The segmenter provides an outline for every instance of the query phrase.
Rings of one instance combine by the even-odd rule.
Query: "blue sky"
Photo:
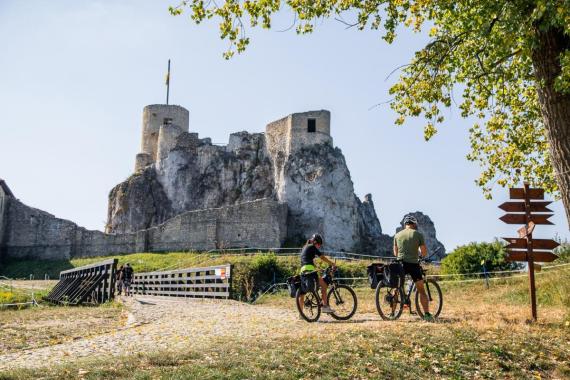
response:
[[[277,32],[288,27],[292,19],[286,12],[274,20],[274,30],[248,30],[252,43],[245,54],[228,61],[221,57],[228,44],[219,39],[217,25],[210,22],[197,27],[185,16],[171,17],[166,9],[177,0],[63,1],[32,1],[0,0],[0,175],[23,202],[92,229],[102,229],[106,219],[107,197],[111,188],[132,174],[135,156],[139,150],[142,109],[145,105],[165,102],[164,78],[167,60],[172,59],[171,103],[182,105],[190,110],[190,129],[219,143],[227,143],[230,133],[243,130],[261,133],[267,123],[291,113],[326,108],[332,112],[332,133],[335,143],[345,154],[358,197],[371,192],[384,232],[392,234],[405,212],[420,210],[429,215],[435,223],[438,236],[449,251],[458,245],[474,241],[488,241],[497,236],[514,236],[517,226],[508,226],[497,220],[503,213],[496,207],[508,198],[506,189],[497,188],[494,200],[486,201],[474,182],[479,172],[478,164],[467,162],[469,121],[462,119],[456,109],[447,114],[447,122],[432,141],[424,143],[421,120],[411,120],[403,127],[393,126],[395,116],[388,106],[370,107],[389,98],[388,89],[396,77],[385,79],[393,69],[407,62],[425,40],[423,36],[406,32],[392,45],[386,45],[377,32],[349,29],[334,20],[324,21],[311,36],[297,36],[294,31]],[[553,204],[555,227],[538,227],[537,237],[570,236],[561,201]]]

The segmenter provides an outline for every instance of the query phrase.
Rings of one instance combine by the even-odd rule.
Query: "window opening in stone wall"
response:
[[[316,119],[308,119],[308,132],[311,133],[315,133],[316,131]]]
[[[173,120],[172,118],[164,118],[163,121],[163,125],[171,125]]]

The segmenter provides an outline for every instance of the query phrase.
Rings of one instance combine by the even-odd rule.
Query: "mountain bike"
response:
[[[377,309],[381,317],[385,320],[393,320],[398,319],[401,315],[406,304],[409,308],[410,314],[414,314],[411,307],[412,291],[414,295],[415,308],[418,315],[423,318],[424,314],[419,297],[420,297],[414,282],[409,278],[407,284],[407,293],[404,289],[403,280],[398,287],[389,287],[381,280],[376,287],[375,300]],[[441,289],[438,283],[433,279],[425,277],[427,270],[422,265],[428,260],[421,260],[419,261],[424,279],[424,287],[428,298],[429,308],[433,317],[438,317],[441,312],[443,304],[443,298]]]
[[[349,285],[339,284],[334,277],[335,271],[329,266],[324,272],[322,278],[329,286],[327,294],[327,300],[330,307],[335,311],[330,314],[333,319],[340,320],[348,320],[355,314],[357,307],[357,297],[354,291]],[[320,294],[320,287],[317,280],[313,284],[309,281],[309,287],[302,286],[301,282],[305,280],[304,276],[311,277],[318,279],[318,271],[314,271],[298,276],[289,279],[294,282],[298,279],[295,297],[297,308],[302,318],[308,322],[315,322],[319,320],[321,313],[322,300]]]

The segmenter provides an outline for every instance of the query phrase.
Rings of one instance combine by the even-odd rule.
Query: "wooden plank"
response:
[[[526,212],[525,202],[505,202],[498,207],[507,212]],[[546,207],[553,202],[550,201],[537,201],[533,202],[530,202],[530,212],[547,213],[551,213],[554,212]]]
[[[532,243],[534,249],[544,249],[549,250],[557,248],[560,244],[557,242],[551,239],[534,239],[533,238]]]
[[[203,275],[205,276],[185,277],[167,278],[145,279],[145,281],[153,281],[157,282],[168,281],[184,281],[205,280],[222,280],[222,276],[210,275]],[[135,280],[139,280],[139,276],[138,278],[136,274],[134,277]]]
[[[554,249],[560,245],[559,243],[551,239],[532,239],[532,245],[533,249],[538,249],[538,250],[542,249],[549,250]],[[501,238],[505,240],[510,243],[504,248],[511,249],[523,249],[527,248],[527,238]]]
[[[528,197],[530,199],[537,199],[541,200],[544,199],[544,189],[538,188],[528,188],[529,192]],[[509,191],[510,199],[525,199],[525,192],[524,188],[510,188]]]
[[[508,224],[526,224],[526,214],[505,214],[499,219]],[[534,224],[541,225],[551,225],[554,224],[547,219],[552,216],[552,214],[536,215],[530,215],[530,219]]]
[[[228,288],[230,284],[226,283],[213,283],[211,284],[157,284],[153,285],[145,284],[145,288],[169,289],[170,288],[185,288],[189,289],[200,288]],[[142,284],[136,284],[136,286],[142,286]]]
[[[523,238],[507,238],[503,237],[502,239],[508,242],[509,244],[505,247],[506,249],[521,248],[519,249],[527,248],[527,240]]]
[[[556,260],[558,256],[549,251],[532,251],[533,261],[540,262],[550,262]],[[506,261],[528,261],[527,251],[521,251],[507,250],[507,254]]]
[[[109,259],[104,261],[92,264],[87,265],[80,267],[74,268],[60,272],[60,276],[62,274],[69,274],[71,273],[85,270],[98,267],[105,265],[112,265],[116,259]]]
[[[172,295],[194,297],[206,297],[206,298],[215,296],[218,297],[228,297],[230,292],[190,292],[168,291],[145,291],[145,294],[150,295]]]
[[[141,275],[163,275],[183,273],[191,273],[207,271],[211,271],[217,269],[227,268],[231,265],[228,264],[224,264],[226,265],[221,265],[209,267],[190,268],[175,270],[165,271],[145,272],[138,274]]]

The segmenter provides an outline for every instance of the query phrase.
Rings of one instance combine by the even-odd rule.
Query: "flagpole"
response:
[[[170,76],[170,58],[168,61],[168,69],[166,81],[167,88],[166,101],[166,105],[170,104],[169,103],[169,94]]]

